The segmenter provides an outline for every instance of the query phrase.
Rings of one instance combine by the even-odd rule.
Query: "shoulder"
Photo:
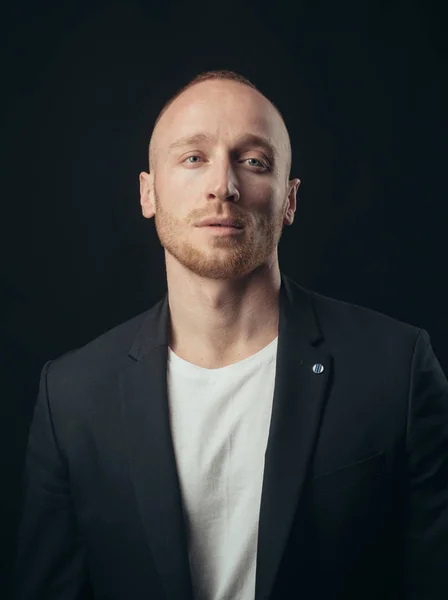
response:
[[[349,354],[366,352],[375,354],[407,356],[412,353],[419,336],[427,337],[427,333],[419,327],[382,312],[373,308],[335,298],[302,286],[287,277],[293,298],[297,299],[297,310],[301,310],[304,306],[311,308],[313,317],[328,349],[337,352],[345,352]]]
[[[115,326],[81,346],[54,358],[49,361],[47,375],[54,385],[62,384],[66,390],[71,385],[79,389],[83,381],[87,382],[99,376],[104,378],[112,376],[114,372],[118,371],[128,358],[128,352],[135,338],[153,307]]]
[[[310,299],[317,313],[329,328],[330,326],[361,331],[364,333],[377,331],[381,334],[390,334],[415,337],[421,331],[420,328],[412,324],[405,322],[400,319],[384,313],[376,309],[337,299],[309,290]]]

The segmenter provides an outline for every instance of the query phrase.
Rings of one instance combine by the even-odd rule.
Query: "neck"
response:
[[[177,263],[167,261],[167,276],[170,317],[170,347],[177,354],[192,362],[203,363],[206,356],[209,363],[217,364],[243,358],[257,351],[275,339],[278,333],[279,301],[281,278],[277,260],[273,265],[261,267],[246,277],[233,280],[218,280],[206,279],[186,270]]]

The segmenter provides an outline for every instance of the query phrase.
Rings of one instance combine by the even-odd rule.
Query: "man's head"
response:
[[[198,76],[173,97],[163,108],[155,124],[150,143],[150,173],[140,174],[142,213],[147,218],[155,217],[156,230],[168,260],[174,260],[200,276],[213,279],[233,279],[247,275],[262,265],[270,264],[277,259],[277,248],[284,225],[292,224],[296,207],[296,195],[300,180],[289,180],[291,149],[288,132],[281,116],[275,106],[246,79],[230,71],[215,71]],[[218,216],[234,218],[243,225],[242,231],[229,235],[218,235],[213,228],[197,226],[203,218]]]

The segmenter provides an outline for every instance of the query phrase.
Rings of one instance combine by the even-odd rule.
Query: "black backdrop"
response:
[[[443,3],[402,1],[221,2],[50,2],[42,0],[3,8],[1,23],[1,108],[2,196],[0,225],[2,310],[0,314],[2,370],[0,452],[2,483],[0,498],[0,598],[6,594],[13,557],[18,513],[19,489],[28,429],[36,394],[39,373],[45,361],[82,344],[155,303],[166,289],[163,255],[153,223],[140,216],[138,174],[147,167],[147,146],[154,119],[166,99],[200,71],[219,68],[236,70],[251,79],[284,113],[293,145],[292,175],[302,179],[294,225],[284,231],[279,250],[281,269],[303,285],[324,294],[369,307],[428,330],[443,370],[448,374],[447,317],[448,286],[446,273],[448,204],[446,191],[447,127]]]

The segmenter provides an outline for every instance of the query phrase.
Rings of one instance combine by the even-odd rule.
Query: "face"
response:
[[[160,120],[154,133],[152,146],[155,150],[155,162],[151,174],[145,173],[140,174],[142,213],[147,218],[155,217],[155,225],[159,239],[165,250],[166,261],[176,261],[184,268],[204,278],[217,279],[233,279],[245,276],[264,265],[269,265],[277,259],[277,248],[284,226],[292,223],[296,206],[296,193],[300,183],[298,179],[288,181],[288,137],[283,122],[268,100],[257,91],[242,84],[230,81],[206,81],[189,88],[171,104]],[[202,219],[215,216],[235,218],[243,227],[235,233],[222,235],[217,228],[197,226]]]

